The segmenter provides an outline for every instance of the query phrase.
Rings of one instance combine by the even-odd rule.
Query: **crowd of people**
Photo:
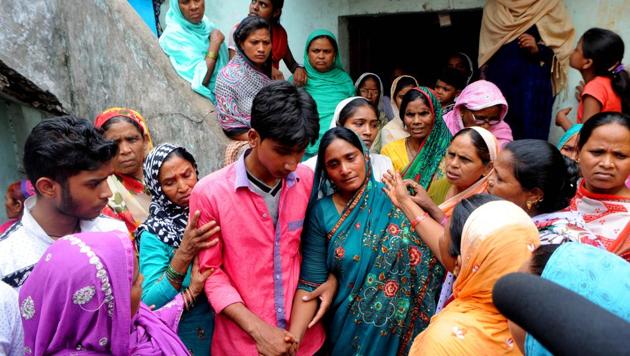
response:
[[[485,8],[480,41],[480,73],[465,53],[453,54],[430,87],[422,86],[409,74],[396,77],[387,93],[380,75],[369,72],[354,80],[344,71],[335,34],[323,29],[313,31],[305,43],[303,63],[298,63],[288,47],[287,32],[280,23],[283,0],[251,0],[249,15],[235,25],[228,40],[204,15],[204,0],[170,0],[165,29],[158,42],[180,76],[217,107],[217,123],[229,139],[223,168],[201,178],[195,158],[184,146],[154,141],[147,121],[135,109],[110,107],[91,121],[71,115],[43,119],[29,134],[24,149],[25,179],[10,185],[4,200],[9,220],[0,227],[0,355],[89,354],[138,355],[408,355],[547,354],[559,352],[551,338],[542,338],[496,303],[495,287],[512,273],[530,274],[564,287],[572,298],[583,298],[630,327],[630,79],[623,65],[623,40],[611,30],[592,28],[575,43],[562,1],[533,1],[533,7],[490,0]],[[556,147],[547,141],[553,97],[565,85],[568,67],[579,70],[585,82],[578,90],[578,123],[573,125],[566,110],[559,111],[555,122],[567,131]],[[282,60],[293,74],[286,81],[278,66]],[[506,17],[508,9],[522,17],[518,24]],[[608,336],[615,345],[629,340]]]

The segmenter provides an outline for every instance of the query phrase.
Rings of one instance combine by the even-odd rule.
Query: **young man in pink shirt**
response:
[[[190,200],[190,210],[201,212],[199,225],[215,219],[221,228],[218,245],[199,253],[200,270],[214,269],[214,273],[206,281],[205,292],[216,313],[212,350],[213,355],[270,355],[291,354],[312,355],[320,349],[324,340],[324,330],[319,323],[309,329],[301,341],[288,333],[292,304],[300,273],[300,237],[313,180],[312,171],[299,163],[308,144],[316,141],[319,130],[319,120],[315,102],[305,91],[285,82],[274,82],[257,93],[252,105],[251,128],[248,134],[250,148],[234,163],[202,179],[193,190]]]

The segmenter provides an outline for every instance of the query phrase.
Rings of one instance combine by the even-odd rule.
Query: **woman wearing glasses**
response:
[[[506,100],[498,87],[492,83],[484,80],[479,80],[468,85],[461,93],[456,101],[454,109],[443,117],[452,135],[454,135],[465,127],[479,126],[489,131],[495,136],[501,147],[513,140],[511,128],[504,120],[508,110],[508,105]]]

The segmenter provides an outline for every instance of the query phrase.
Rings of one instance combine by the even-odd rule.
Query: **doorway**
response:
[[[433,87],[437,76],[445,64],[449,55],[455,52],[466,52],[473,61],[474,68],[476,68],[476,59],[478,54],[479,34],[483,9],[476,9],[445,12],[431,12],[384,15],[352,16],[341,19],[340,24],[347,24],[349,64],[350,75],[355,79],[365,72],[375,72],[384,80],[385,94],[388,95],[394,71],[398,69],[417,78],[420,84]],[[440,26],[440,14],[445,22],[450,21],[450,25]]]

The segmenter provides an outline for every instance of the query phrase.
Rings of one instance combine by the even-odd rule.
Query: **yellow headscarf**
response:
[[[572,51],[575,32],[567,10],[562,0],[488,0],[484,7],[480,35],[478,63],[481,68],[503,45],[514,40],[534,25],[536,25],[542,39],[547,47],[553,50],[555,56],[551,74],[555,95],[567,85],[567,72],[569,61],[569,57]]]
[[[474,211],[464,225],[461,243],[461,268],[453,287],[454,300],[432,319],[429,327],[415,339],[409,355],[455,355],[464,354],[471,355],[496,354],[519,355],[520,351],[514,343],[508,328],[507,319],[497,310],[492,301],[492,290],[495,283],[499,278],[509,273],[517,271],[522,264],[530,258],[532,252],[539,244],[538,231],[531,219],[525,212],[513,203],[505,201],[494,201],[485,204]]]

